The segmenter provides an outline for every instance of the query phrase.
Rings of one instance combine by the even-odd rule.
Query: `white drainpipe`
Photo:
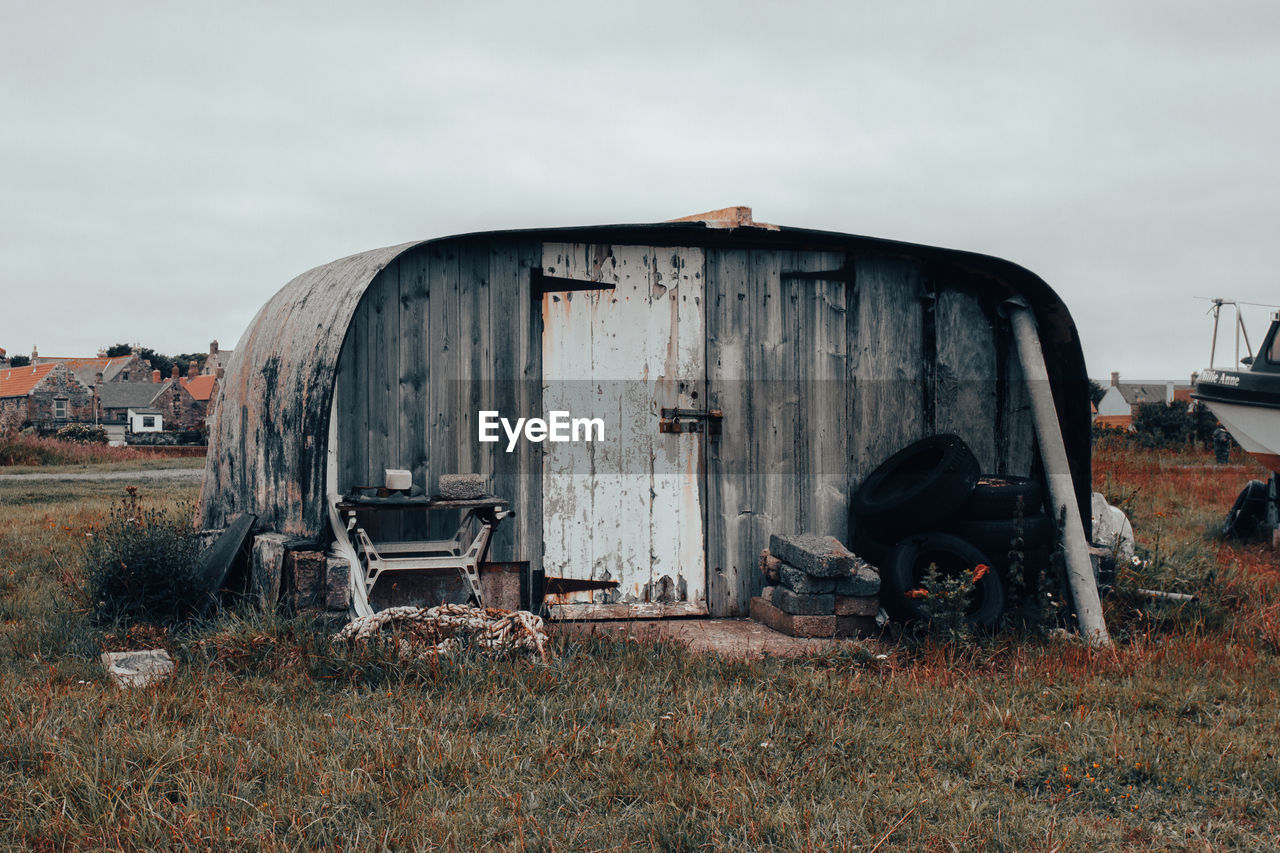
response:
[[[1079,630],[1092,646],[1111,647],[1090,558],[1089,544],[1084,532],[1071,473],[1034,316],[1030,308],[1022,298],[1007,300],[1001,307],[1001,312],[1010,318],[1025,381],[1032,404],[1036,434],[1045,471],[1053,515],[1063,517],[1062,541],[1066,558],[1068,579],[1077,614]]]

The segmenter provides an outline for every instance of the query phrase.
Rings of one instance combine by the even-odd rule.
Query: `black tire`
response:
[[[963,518],[977,520],[993,520],[1013,518],[1020,514],[1026,518],[1039,513],[1043,504],[1041,482],[1022,477],[983,475],[977,480],[973,492],[961,508],[960,513]]]
[[[1266,517],[1267,483],[1256,479],[1250,481],[1239,494],[1227,515],[1223,528],[1223,535],[1230,538],[1245,539],[1252,538],[1256,533],[1259,525]]]
[[[851,550],[858,556],[878,569],[884,565],[896,542],[882,540],[874,533],[868,531],[866,525],[862,525],[855,519],[851,519],[855,532],[851,542]]]
[[[918,599],[907,596],[907,592],[919,588],[932,563],[942,575],[957,574],[980,564],[991,565],[991,561],[972,544],[948,533],[932,532],[907,537],[895,546],[881,571],[881,604],[891,616],[903,621],[927,618],[927,614]],[[966,613],[967,621],[977,626],[990,627],[996,624],[1005,606],[1005,586],[998,570],[991,567],[975,585],[973,601]]]
[[[955,512],[971,494],[979,474],[979,462],[962,439],[952,434],[940,434],[917,441],[897,452],[866,477],[853,496],[852,509],[859,524],[875,530],[877,538],[886,541],[911,533],[932,528]]]
[[[1017,519],[988,520],[956,519],[946,525],[946,531],[964,539],[992,559],[992,565],[1003,570],[1009,566],[1009,552],[1014,548],[1018,533],[1018,523]],[[1054,537],[1055,529],[1050,517],[1042,514],[1028,517],[1022,520],[1021,548],[1024,552],[1048,545]]]

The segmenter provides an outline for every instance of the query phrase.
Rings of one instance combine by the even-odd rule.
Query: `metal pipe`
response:
[[[1194,602],[1198,600],[1196,596],[1189,594],[1145,589],[1141,588],[1136,590],[1136,594],[1145,597],[1153,599],[1183,602]]]
[[[1222,301],[1221,299],[1215,299],[1213,308],[1214,318],[1213,336],[1211,343],[1211,351],[1209,365],[1211,370],[1214,366],[1214,360],[1216,352],[1216,345]]]
[[[1239,307],[1237,304],[1236,309],[1236,318],[1234,342],[1234,354],[1235,362],[1233,367],[1238,369],[1240,364],[1239,350],[1240,340],[1240,333],[1241,323],[1240,318]]]
[[[1032,403],[1035,430],[1045,472],[1054,515],[1064,517],[1062,539],[1067,565],[1067,576],[1077,613],[1079,631],[1092,646],[1111,647],[1090,558],[1089,543],[1085,535],[1068,460],[1034,316],[1026,302],[1019,297],[1005,302],[1000,309],[1011,321],[1025,383]]]
[[[1247,353],[1250,358],[1254,357],[1251,344],[1248,338],[1246,325],[1245,327],[1242,317],[1240,313],[1239,305],[1237,305],[1237,322],[1240,331],[1243,336],[1246,347]]]

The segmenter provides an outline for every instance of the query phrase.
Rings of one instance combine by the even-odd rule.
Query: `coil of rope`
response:
[[[493,656],[514,651],[535,654],[545,659],[547,636],[542,618],[530,612],[476,607],[463,604],[444,604],[429,608],[408,606],[393,607],[351,621],[334,636],[334,642],[365,643],[383,638],[385,632],[390,632],[395,639],[398,652],[404,658],[419,658],[452,654],[464,648],[475,648]]]

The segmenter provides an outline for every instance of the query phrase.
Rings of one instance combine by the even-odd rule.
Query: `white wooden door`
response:
[[[703,432],[660,433],[662,408],[705,409],[705,326],[703,304],[704,264],[702,250],[577,244],[543,244],[543,399],[545,412],[566,411],[574,418],[600,418],[604,425],[604,441],[545,443],[543,470],[544,570],[549,577],[618,581],[616,590],[569,593],[548,599],[553,615],[565,618],[605,618],[706,614],[707,610],[704,523],[701,496]]]

